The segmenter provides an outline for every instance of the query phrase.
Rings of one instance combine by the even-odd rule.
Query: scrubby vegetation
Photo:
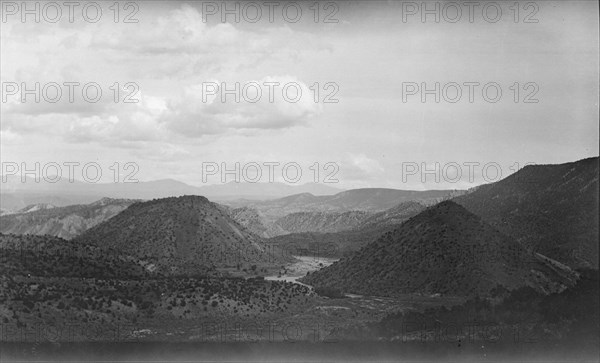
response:
[[[524,245],[560,262],[576,268],[599,268],[599,226],[598,222],[599,210],[599,159],[596,157],[558,165],[531,165],[499,182],[481,186],[473,192],[454,199],[460,204],[506,234],[518,240]]]
[[[275,314],[288,314],[313,301],[313,294],[307,287],[283,281],[268,281],[258,278],[248,279],[223,276],[215,271],[208,269],[205,274],[199,272],[194,275],[165,275],[150,271],[144,261],[117,252],[111,253],[98,247],[47,236],[32,236],[0,235],[0,246],[3,252],[0,256],[0,321],[4,324],[27,328],[41,324],[48,325],[64,324],[103,325],[111,326],[129,324],[156,326],[158,322],[176,319],[187,320],[206,318],[253,318]]]
[[[416,333],[427,339],[435,339],[435,333],[450,326],[459,328],[459,334],[466,338],[462,340],[475,339],[492,341],[507,333],[515,341],[541,341],[562,340],[564,345],[568,341],[580,344],[587,342],[598,344],[600,333],[600,292],[598,270],[583,270],[579,281],[575,286],[562,292],[548,295],[540,293],[529,287],[523,287],[509,293],[501,288],[496,289],[495,297],[486,299],[477,297],[471,299],[462,304],[450,308],[442,307],[432,308],[421,311],[414,310],[391,314],[382,319],[379,323],[372,325],[376,335],[390,339]],[[470,329],[476,326],[489,328],[476,330]],[[468,334],[481,334],[476,337],[469,337]],[[488,334],[495,334],[494,338]]]
[[[314,292],[318,294],[318,295],[327,297],[332,298],[341,298],[345,297],[345,296],[342,290],[334,287],[328,286],[324,286],[326,287],[316,287]]]

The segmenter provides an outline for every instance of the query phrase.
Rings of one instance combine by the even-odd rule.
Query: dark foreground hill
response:
[[[266,319],[272,316],[294,315],[314,303],[314,294],[305,286],[282,281],[270,281],[229,277],[211,270],[199,271],[193,276],[166,276],[151,270],[147,262],[113,249],[84,244],[80,241],[69,241],[52,236],[12,235],[0,235],[0,321],[2,329],[2,350],[7,342],[27,342],[34,343],[51,342],[57,346],[66,342],[87,343],[101,341],[116,343],[148,337],[151,341],[172,339],[173,333],[186,329],[190,335],[199,333],[198,324],[213,321],[257,318]]]
[[[420,311],[411,310],[402,312],[395,312],[386,316],[378,323],[373,325],[373,330],[377,335],[390,339],[415,340],[430,344],[445,338],[455,342],[459,339],[465,342],[480,341],[487,347],[487,341],[497,344],[504,340],[513,344],[509,347],[515,350],[515,343],[522,342],[532,346],[549,343],[564,350],[566,346],[575,347],[590,357],[590,361],[597,360],[600,344],[600,308],[598,271],[583,269],[576,285],[561,292],[547,295],[539,293],[526,286],[510,292],[498,290],[495,299],[483,299],[476,297],[461,304],[450,307],[427,308]],[[452,327],[453,337],[448,336],[449,327]],[[574,353],[572,353],[566,361],[573,361]]]
[[[139,279],[155,277],[158,275],[149,271],[147,262],[111,249],[86,244],[51,236],[0,234],[0,261],[2,265],[2,272],[8,276],[37,276],[61,278],[108,278]]]
[[[159,270],[168,273],[194,272],[198,267],[209,267],[214,268],[257,265],[280,265],[288,261],[275,252],[259,237],[247,231],[213,203],[200,196],[175,197],[134,204],[116,216],[82,234],[75,240],[95,245],[112,248],[153,262]]]
[[[0,217],[0,233],[48,235],[69,239],[73,238],[79,234],[92,227],[111,218],[132,204],[137,200],[104,198],[90,204],[74,205],[69,206],[48,208],[47,205],[37,205],[29,206],[18,212],[13,214],[4,215]]]
[[[559,165],[537,165],[527,166],[516,173],[498,182],[481,186],[471,193],[455,198],[454,201],[482,218],[500,231],[514,238],[523,245],[551,258],[574,267],[590,267],[598,269],[599,234],[598,223],[599,214],[598,207],[598,191],[599,160],[597,157]]]
[[[458,296],[489,295],[491,290],[501,286],[509,290],[524,286],[530,286],[545,293],[561,291],[576,282],[577,274],[567,267],[541,255],[532,253],[476,216],[454,202],[446,201],[430,208],[409,220],[393,231],[387,233],[349,257],[341,260],[328,267],[304,277],[302,281],[315,286],[334,287],[353,293],[386,296],[404,293],[416,293],[454,295]]]

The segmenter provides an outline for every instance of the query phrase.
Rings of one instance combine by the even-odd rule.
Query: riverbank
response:
[[[277,275],[265,276],[265,280],[284,281],[291,282],[307,286],[307,285],[297,281],[300,278],[306,276],[307,272],[312,272],[328,266],[339,260],[336,258],[332,258],[309,256],[294,256],[297,261],[286,266],[284,271],[280,271],[281,273]]]

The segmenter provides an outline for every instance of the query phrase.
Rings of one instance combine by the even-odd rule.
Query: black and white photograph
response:
[[[599,183],[600,11],[598,1],[444,0],[296,0],[220,1],[170,0],[0,0],[0,362],[600,362]]]

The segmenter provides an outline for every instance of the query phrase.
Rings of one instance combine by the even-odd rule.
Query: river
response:
[[[311,272],[330,265],[339,259],[331,258],[308,256],[294,256],[297,260],[296,262],[292,263],[286,267],[287,272],[281,275],[265,276],[266,281],[267,280],[288,281],[306,286],[310,286],[297,281],[300,278],[306,276],[306,272]]]

